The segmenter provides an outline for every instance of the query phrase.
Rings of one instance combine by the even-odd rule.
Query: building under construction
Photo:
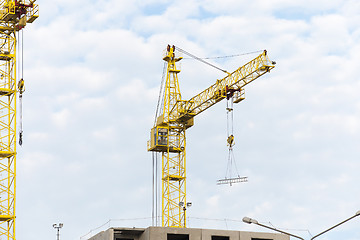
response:
[[[161,227],[157,227],[158,223],[153,223],[154,227],[142,228],[111,228],[94,236],[89,240],[289,240],[289,236],[282,234],[208,229],[186,228],[186,210],[192,204],[186,200],[186,142],[185,131],[194,125],[194,117],[224,99],[228,100],[227,109],[228,114],[232,113],[232,104],[241,102],[244,98],[244,87],[259,77],[269,72],[275,66],[275,62],[268,60],[267,51],[263,51],[254,59],[230,73],[221,69],[227,76],[221,79],[189,100],[182,100],[178,79],[180,71],[176,64],[182,59],[181,54],[186,54],[194,58],[194,56],[177,47],[168,45],[163,57],[166,68],[163,78],[155,120],[148,143],[148,151],[161,155],[161,162],[162,199],[160,209],[157,202],[153,200],[153,219],[158,219],[158,212],[161,212]],[[220,180],[220,184],[232,184],[238,182],[247,181],[246,177],[234,176],[236,177],[227,176]],[[230,155],[234,142],[234,136],[229,131],[227,140]],[[153,180],[157,181],[158,176],[153,174]],[[153,195],[157,194],[158,190],[153,190]]]
[[[273,233],[255,232],[239,231],[221,230],[209,229],[187,228],[158,227],[157,227],[150,227],[146,228],[111,228],[105,231],[100,232],[88,240],[288,240],[291,238],[289,236],[282,234]]]

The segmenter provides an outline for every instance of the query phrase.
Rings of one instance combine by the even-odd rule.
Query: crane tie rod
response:
[[[220,68],[204,60],[203,59],[196,56],[180,48],[175,46],[176,50],[178,50],[178,51],[183,53],[199,61],[204,63],[221,71],[227,74],[230,74],[225,70]]]
[[[263,52],[263,50],[259,50],[257,51],[256,51],[244,53],[229,55],[222,56],[212,57],[205,57],[199,59],[216,59],[231,58],[241,56],[253,54]]]

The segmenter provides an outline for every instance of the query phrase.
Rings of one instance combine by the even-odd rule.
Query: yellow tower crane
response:
[[[0,3],[0,239],[15,239],[15,214],[16,192],[16,125],[17,125],[16,116],[17,111],[16,104],[17,91],[21,96],[24,90],[24,84],[23,79],[19,80],[19,84],[17,85],[17,79],[16,75],[17,63],[16,59],[18,43],[16,33],[20,31],[25,27],[27,23],[32,23],[38,16],[38,5],[34,4],[35,0],[26,1],[24,0],[1,0]]]
[[[157,152],[161,153],[162,157],[162,202],[161,204],[162,226],[167,227],[186,227],[186,207],[190,205],[186,200],[186,129],[194,125],[194,117],[230,95],[233,97],[234,104],[244,100],[244,86],[268,72],[275,67],[275,62],[269,61],[266,50],[249,62],[231,73],[227,73],[227,76],[221,79],[189,100],[183,100],[180,91],[178,77],[179,69],[176,64],[183,58],[175,54],[175,46],[168,46],[163,59],[167,64],[162,106],[162,110],[155,122],[154,126],[151,130],[150,140],[148,142],[148,151]],[[176,48],[182,52],[187,53],[183,50]]]

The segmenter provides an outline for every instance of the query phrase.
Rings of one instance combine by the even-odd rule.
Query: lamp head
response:
[[[53,226],[52,224],[53,228],[56,228],[57,224],[53,224]]]
[[[252,224],[250,223],[258,224],[258,221],[254,219],[252,219],[248,217],[245,217],[241,220],[245,223]]]
[[[355,215],[358,216],[360,215],[360,210],[358,211],[357,211]]]
[[[63,223],[60,223],[59,226],[61,229],[63,227]]]

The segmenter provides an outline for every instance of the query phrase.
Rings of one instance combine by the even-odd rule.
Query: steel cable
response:
[[[199,61],[204,63],[221,71],[225,73],[230,74],[227,71],[216,66],[215,65],[208,62],[204,60],[203,59],[196,56],[180,48],[175,46],[175,49]]]
[[[159,106],[160,108],[160,113],[162,110],[162,106],[164,94],[163,95],[164,87],[164,83],[166,68],[166,64],[168,63],[164,62],[162,78],[161,83],[160,90],[159,92],[157,106],[155,114],[154,127],[156,124],[156,122],[158,117],[159,111]]]

